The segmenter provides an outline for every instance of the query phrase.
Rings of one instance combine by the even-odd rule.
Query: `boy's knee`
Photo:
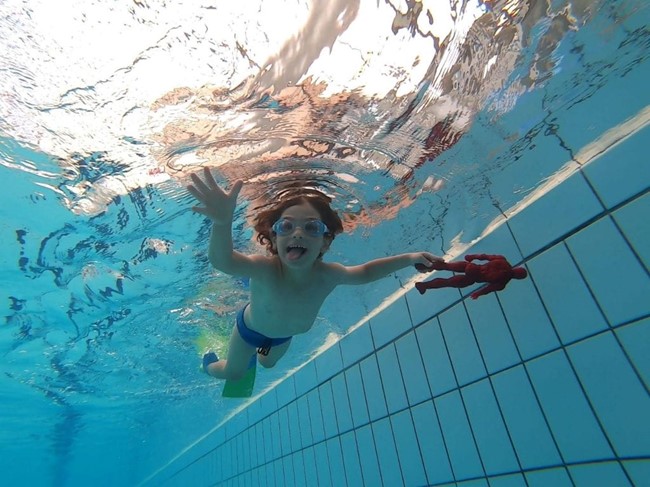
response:
[[[277,360],[268,360],[267,357],[262,357],[260,356],[258,362],[265,368],[271,368],[275,366],[277,362]]]

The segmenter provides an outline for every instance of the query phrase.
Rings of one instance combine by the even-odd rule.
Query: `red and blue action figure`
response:
[[[430,268],[422,265],[416,265],[417,269],[422,272],[436,270],[449,270],[460,274],[449,278],[438,278],[424,282],[416,282],[415,287],[422,295],[428,289],[434,289],[448,287],[462,288],[477,283],[488,283],[470,294],[472,299],[496,291],[502,291],[511,279],[525,279],[529,273],[522,267],[512,267],[503,255],[475,254],[465,255],[465,261],[451,262],[434,262]],[[473,260],[484,260],[489,262],[483,264],[474,264]]]

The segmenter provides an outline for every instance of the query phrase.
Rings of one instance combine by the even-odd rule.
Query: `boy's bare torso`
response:
[[[283,274],[278,257],[269,258],[269,263],[264,273],[250,279],[250,290],[251,302],[245,311],[244,320],[249,328],[270,338],[286,337],[304,333],[310,330],[324,301],[334,288],[332,276],[333,270],[330,265],[319,261],[311,269],[307,278],[298,282],[293,281]]]

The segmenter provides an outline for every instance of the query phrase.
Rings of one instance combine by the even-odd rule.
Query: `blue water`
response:
[[[193,3],[135,2],[128,7],[71,3],[54,12],[48,2],[13,1],[0,4],[2,63],[0,114],[0,173],[2,180],[2,288],[5,323],[0,327],[2,422],[0,467],[8,485],[131,485],[143,480],[228,417],[241,402],[222,400],[220,386],[198,372],[204,335],[227,335],[236,311],[247,301],[247,283],[212,271],[206,257],[209,223],[191,212],[192,199],[184,189],[190,173],[207,164],[225,181],[242,177],[246,182],[233,231],[238,249],[258,252],[249,223],[253,210],[291,183],[318,186],[332,195],[347,232],[336,240],[326,259],[349,264],[413,249],[455,255],[484,233],[489,224],[537,190],[591,142],[638,114],[648,103],[648,8],[646,2],[469,2],[436,11],[408,10],[388,2],[333,2],[326,8],[291,2],[259,2],[250,7],[233,5],[198,6]],[[261,393],[341,335],[410,279],[408,271],[368,287],[337,291],[326,304],[312,332],[295,340],[295,347],[277,368],[259,373],[257,388]],[[611,92],[606,107],[593,101]]]

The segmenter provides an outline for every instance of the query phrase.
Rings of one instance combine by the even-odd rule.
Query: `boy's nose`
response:
[[[292,231],[291,236],[294,237],[298,236],[302,237],[304,234],[304,230],[302,226],[296,225]]]

